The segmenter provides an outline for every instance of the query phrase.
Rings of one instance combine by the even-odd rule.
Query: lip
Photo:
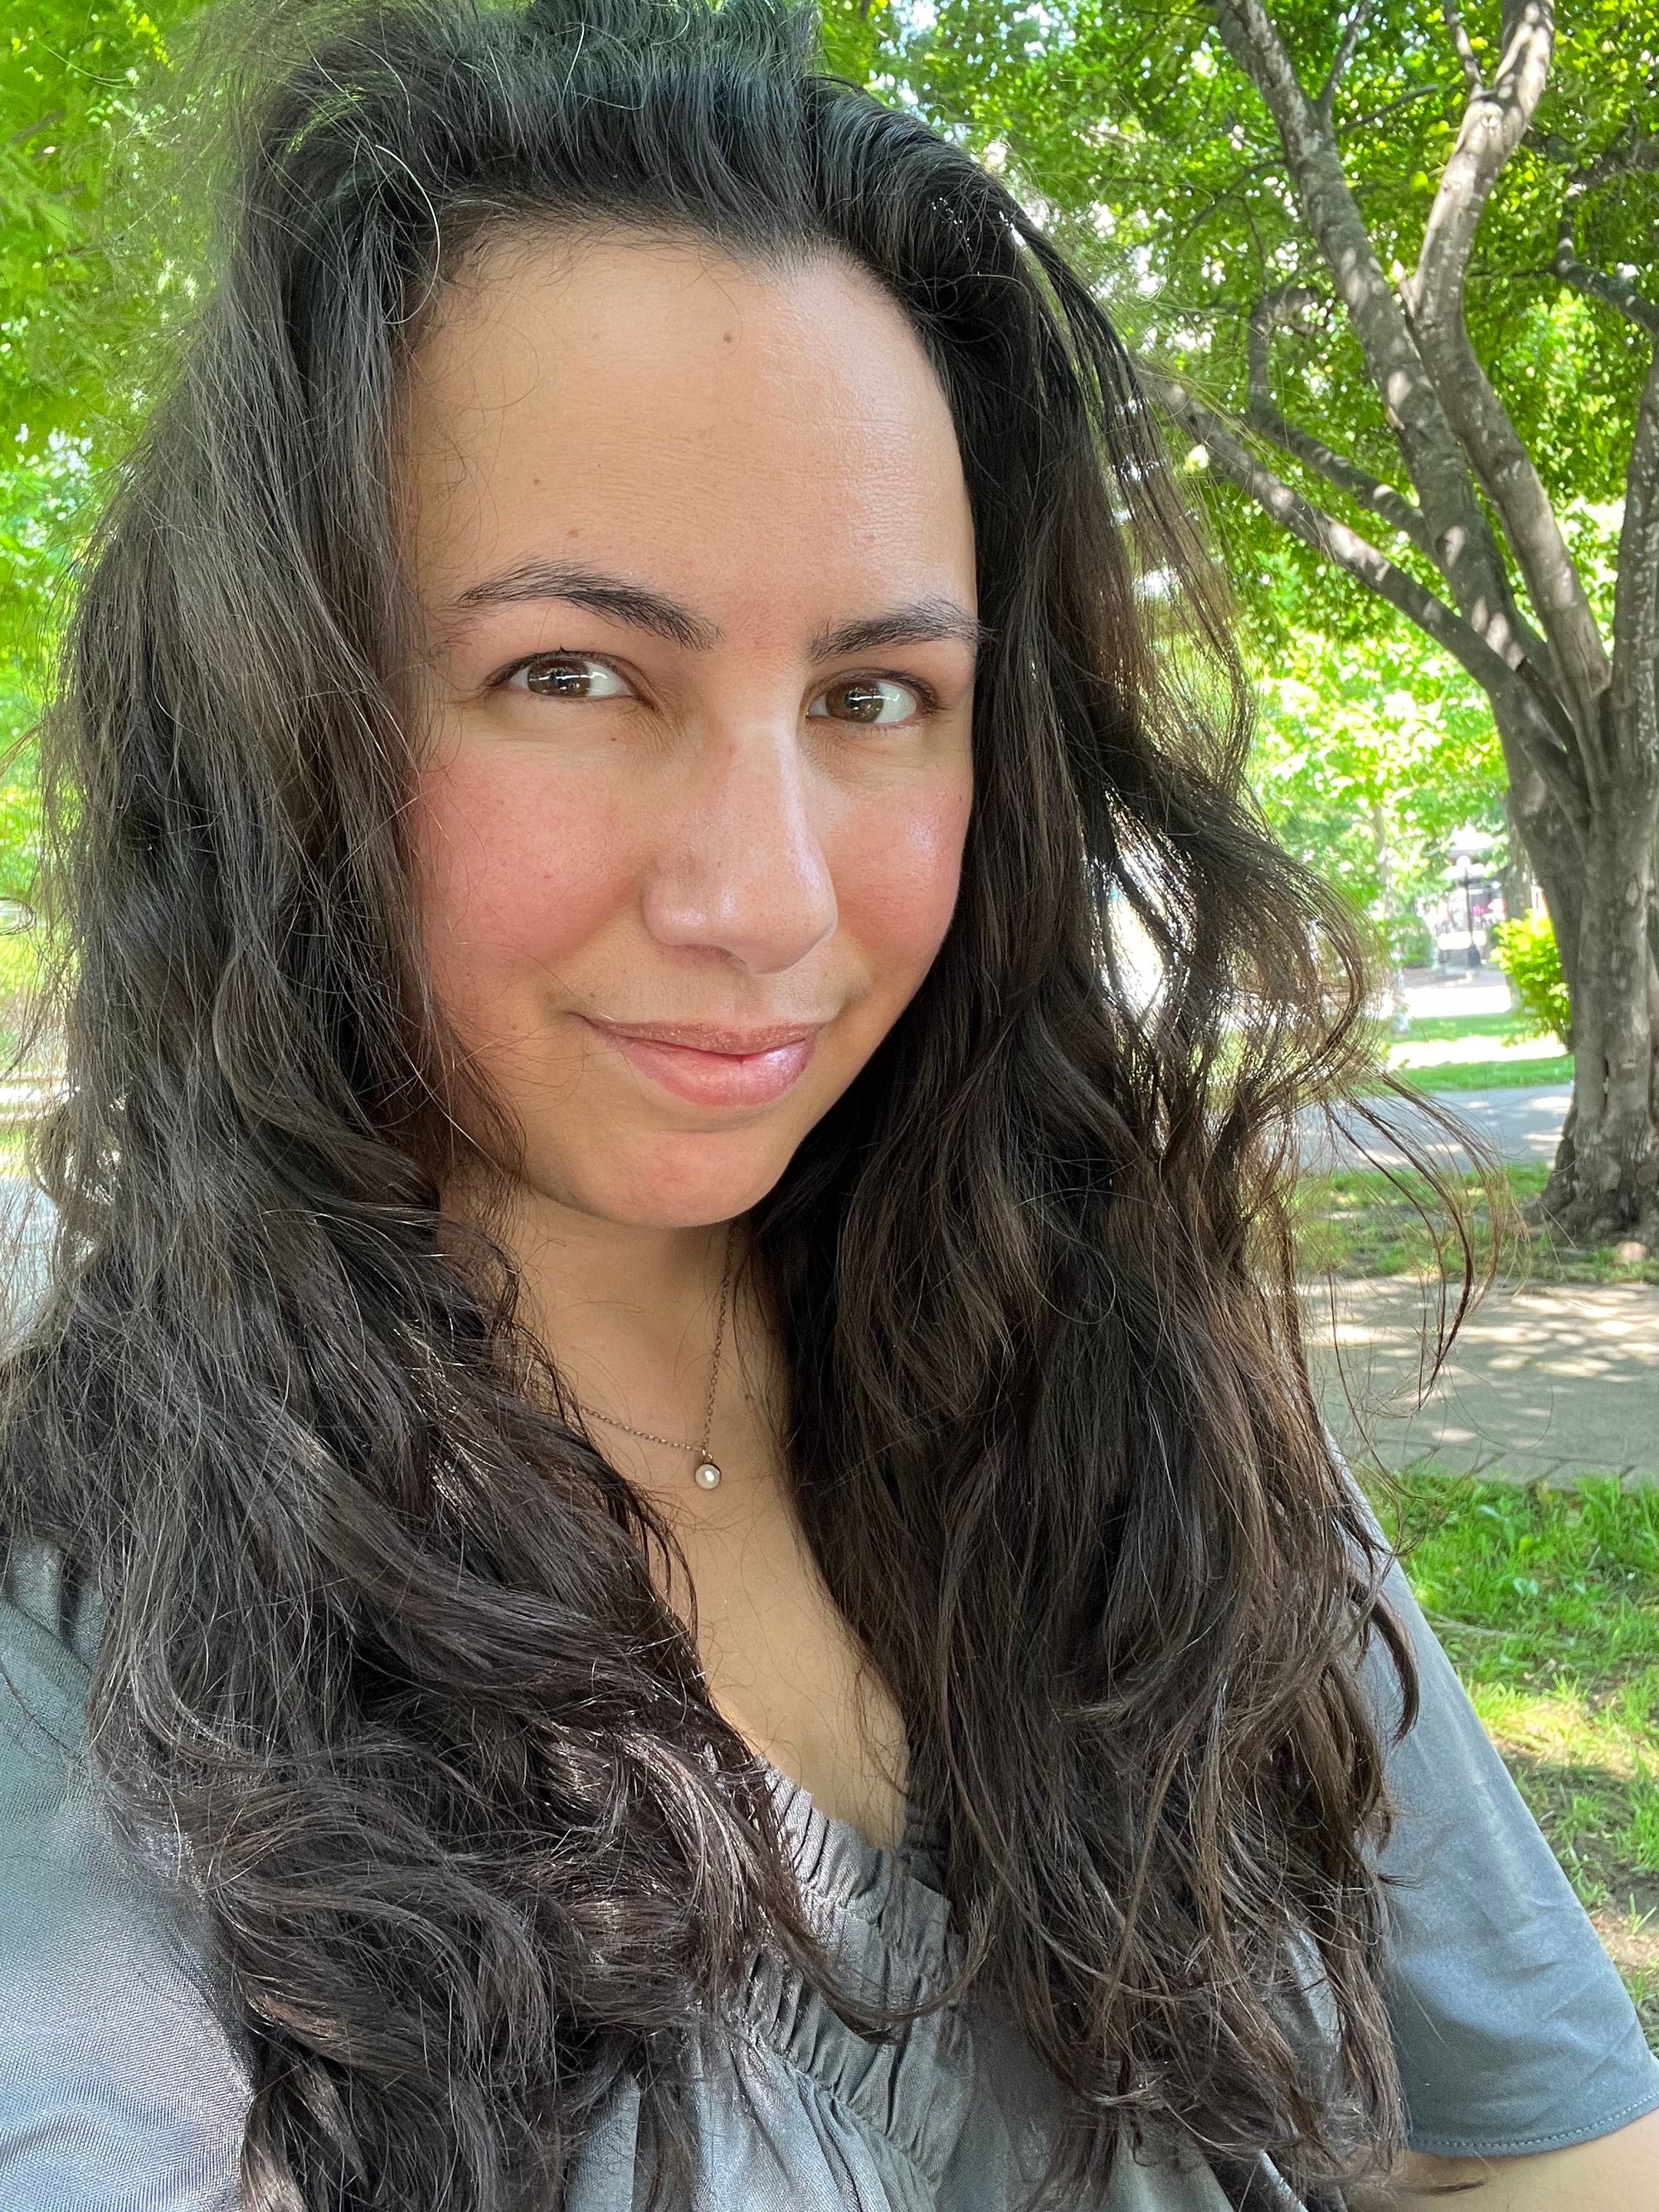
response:
[[[638,1071],[684,1101],[709,1106],[741,1106],[769,1103],[783,1095],[801,1077],[812,1057],[820,1025],[781,1024],[741,1031],[702,1024],[665,1024],[655,1028],[614,1024],[587,1018],[589,1024]]]
[[[812,1036],[825,1023],[806,1020],[742,1027],[701,1022],[621,1024],[588,1016],[592,1024],[611,1035],[653,1042],[662,1042],[729,1056],[749,1056]]]

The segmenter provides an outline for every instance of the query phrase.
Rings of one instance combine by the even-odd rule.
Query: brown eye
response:
[[[535,657],[519,665],[507,680],[508,688],[519,688],[518,679],[523,678],[523,689],[537,697],[577,701],[628,696],[627,687],[617,672],[592,657],[570,653],[550,653]],[[619,688],[609,692],[602,687],[607,682]]]
[[[843,715],[809,714],[811,719],[846,719],[867,726],[896,726],[910,720],[925,705],[920,692],[914,687],[890,679],[860,678],[842,682],[818,696],[823,699],[841,699],[848,709]],[[884,693],[896,693],[912,702],[896,713],[884,714]]]

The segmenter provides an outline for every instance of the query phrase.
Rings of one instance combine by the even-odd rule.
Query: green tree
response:
[[[1319,629],[1288,629],[1271,661],[1262,660],[1255,678],[1260,714],[1251,761],[1251,781],[1267,817],[1285,847],[1342,890],[1394,953],[1421,937],[1418,906],[1445,886],[1448,849],[1454,832],[1470,823],[1500,835],[1504,831],[1503,765],[1490,714],[1480,689],[1402,624],[1395,637],[1334,640]]]
[[[133,395],[127,367],[155,322],[167,276],[153,246],[129,248],[143,195],[142,158],[170,58],[156,16],[125,0],[33,0],[0,44],[0,898],[26,904],[33,898],[39,830],[29,735],[59,629],[72,562],[100,470],[125,436]]]
[[[140,230],[143,155],[159,110],[157,89],[170,58],[157,16],[125,0],[31,0],[27,10],[17,9],[0,47],[0,421],[11,441],[25,431],[32,453],[55,431],[82,438],[96,430],[118,380],[112,376],[132,338],[154,321],[159,275],[148,249],[140,247],[137,268],[125,262],[128,234]]]
[[[1226,0],[1134,11],[1083,0],[1024,9],[966,0],[865,17],[833,0],[846,55],[1007,174],[1088,273],[1140,356],[1148,386],[1203,476],[1233,495],[1214,513],[1247,598],[1276,546],[1295,548],[1306,593],[1331,605],[1333,635],[1349,634],[1368,595],[1411,622],[1486,698],[1506,769],[1510,812],[1552,909],[1574,1007],[1576,1098],[1546,1205],[1579,1231],[1659,1233],[1659,1143],[1656,1143],[1656,842],[1659,826],[1659,8],[1583,0],[1558,26],[1551,0],[1489,0],[1479,8],[1353,0],[1344,15],[1306,0]]]

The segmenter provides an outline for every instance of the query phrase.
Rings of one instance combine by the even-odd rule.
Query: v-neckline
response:
[[[906,1825],[897,1844],[878,1844],[844,1816],[832,1814],[818,1803],[809,1790],[763,1753],[756,1753],[781,1803],[795,1805],[809,1826],[816,1826],[839,1844],[843,1850],[872,1869],[884,1870],[893,1881],[911,1881],[939,1897],[945,1896],[942,1841],[938,1827],[926,1819],[914,1796],[906,1794]]]

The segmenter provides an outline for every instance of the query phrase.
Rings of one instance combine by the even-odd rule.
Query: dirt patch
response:
[[[1659,1879],[1642,1873],[1608,1883],[1613,1893],[1607,1904],[1589,1916],[1610,1955],[1622,1972],[1659,1971]]]

